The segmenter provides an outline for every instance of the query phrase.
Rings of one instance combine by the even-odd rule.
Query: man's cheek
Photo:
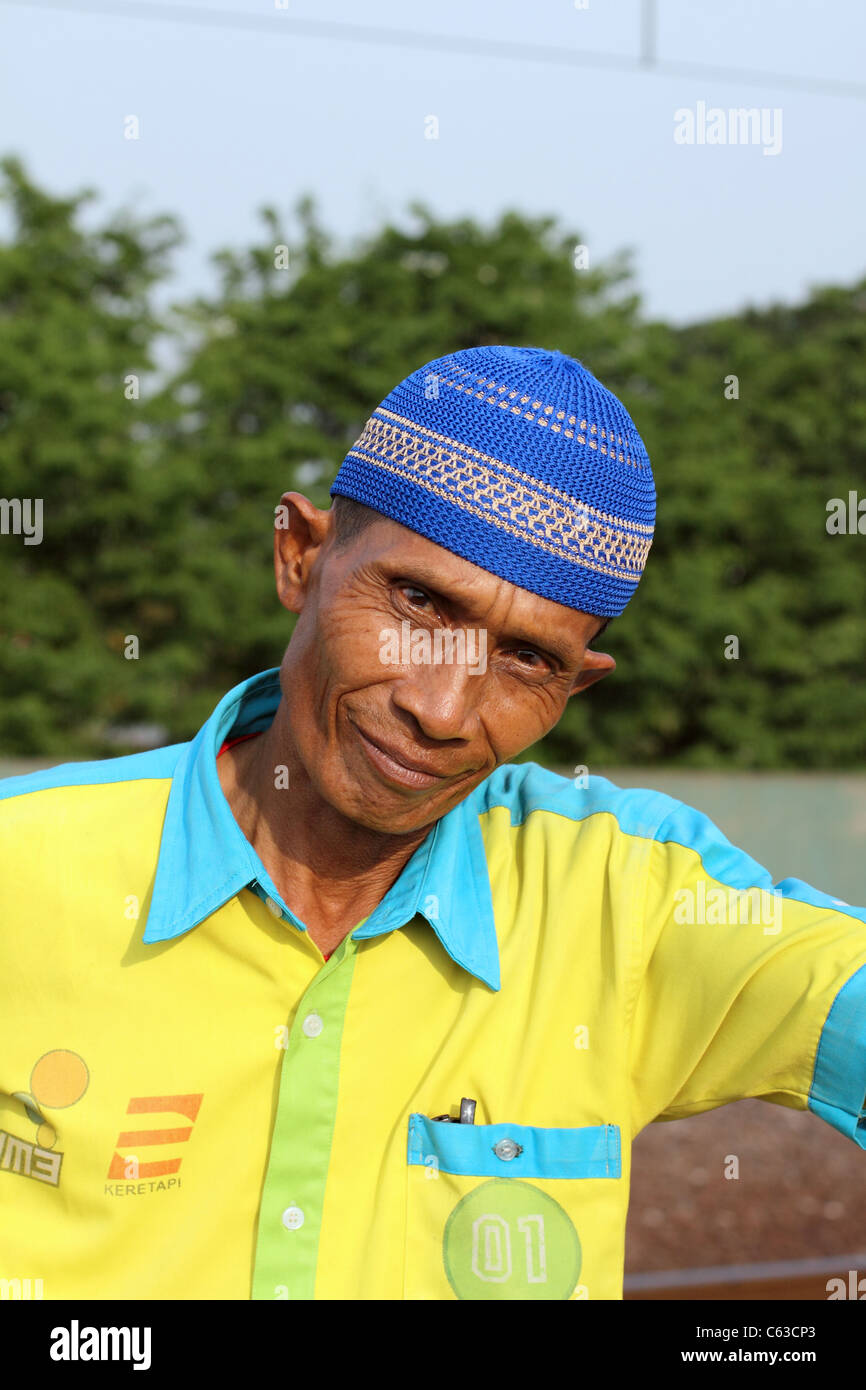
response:
[[[383,677],[399,663],[399,628],[383,620],[381,615],[360,612],[353,617],[332,625],[325,638],[332,670],[348,681],[357,678],[358,684],[365,684],[378,675]]]

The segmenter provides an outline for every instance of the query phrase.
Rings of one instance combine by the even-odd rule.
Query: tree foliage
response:
[[[488,228],[469,220],[441,221],[422,204],[352,249],[336,247],[308,198],[297,204],[288,228],[275,208],[264,208],[258,244],[217,254],[214,293],[156,310],[182,232],[174,218],[116,215],[87,230],[80,214],[91,192],[60,200],[37,188],[15,159],[1,165],[12,233],[0,246],[0,448],[3,497],[43,498],[44,540],[29,547],[18,534],[0,535],[0,738],[5,754],[99,755],[122,750],[129,725],[159,724],[168,742],[190,737],[229,686],[280,661],[292,624],[274,596],[271,554],[274,510],[284,489],[300,490],[325,507],[333,474],[376,403],[411,369],[450,350],[491,342],[556,347],[579,358],[623,399],[648,446],[660,497],[656,537],[640,592],[603,640],[619,664],[608,681],[574,700],[552,735],[526,755],[549,762],[747,767],[855,767],[866,762],[862,701],[866,620],[866,535],[829,535],[826,502],[857,489],[866,499],[866,285],[816,290],[807,302],[676,329],[643,316],[628,255],[576,271],[577,231],[508,211]],[[157,370],[158,353],[171,348],[173,367]],[[125,659],[130,636],[138,639],[138,659]]]

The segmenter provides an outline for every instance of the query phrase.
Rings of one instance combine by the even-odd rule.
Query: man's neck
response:
[[[295,753],[285,705],[281,701],[270,727],[259,736],[230,746],[217,761],[217,770],[223,793],[240,828],[255,849],[285,903],[305,925],[313,942],[327,955],[377,906],[432,827],[426,827],[411,836],[392,836],[369,830],[347,819],[317,793]],[[276,768],[288,768],[288,788],[277,785]]]

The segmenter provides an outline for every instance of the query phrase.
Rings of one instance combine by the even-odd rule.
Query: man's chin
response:
[[[431,826],[467,796],[489,773],[490,769],[465,773],[447,778],[439,778],[433,786],[412,786],[410,780],[404,782],[399,771],[363,748],[356,739],[350,747],[344,746],[319,760],[314,783],[320,797],[346,820],[371,832],[399,836],[411,835]]]
[[[467,796],[482,778],[478,775],[450,780],[432,789],[422,791],[391,787],[368,773],[347,781],[344,768],[339,784],[330,787],[325,783],[320,783],[320,794],[343,818],[371,832],[399,836],[411,835],[431,826]]]
[[[399,795],[371,798],[370,793],[359,786],[352,792],[345,792],[330,802],[344,818],[371,832],[399,836],[410,835],[431,826],[463,798],[455,795],[446,798],[428,793],[425,797],[408,805],[405,796]]]

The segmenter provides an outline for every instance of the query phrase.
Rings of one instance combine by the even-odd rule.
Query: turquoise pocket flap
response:
[[[417,1112],[409,1116],[407,1163],[458,1175],[525,1178],[576,1179],[621,1177],[621,1143],[619,1125],[607,1125],[566,1128],[549,1128],[501,1123],[489,1125],[475,1125],[437,1121]]]

